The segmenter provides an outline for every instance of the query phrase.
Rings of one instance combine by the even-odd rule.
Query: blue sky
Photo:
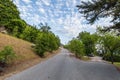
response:
[[[79,32],[83,31],[87,31],[93,33],[95,32],[96,28],[96,26],[107,26],[113,24],[108,22],[112,19],[110,18],[105,19],[103,18],[98,21],[93,25],[86,24],[86,21],[84,17],[82,17],[81,13],[80,15],[76,7],[76,5],[80,4],[81,2],[82,1],[87,1],[89,0],[13,0],[14,2],[17,6],[20,13],[21,18],[25,20],[28,24],[33,25],[37,25],[41,22],[45,23],[46,22],[50,25],[51,29],[54,33],[60,37],[62,43],[64,44],[66,43],[74,37],[76,37],[79,33]]]

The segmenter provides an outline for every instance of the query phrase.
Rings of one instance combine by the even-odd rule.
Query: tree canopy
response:
[[[18,10],[17,9],[16,5],[10,0],[0,0],[0,26],[4,26],[13,19],[20,19],[19,13],[20,14]]]
[[[93,34],[91,34],[88,32],[83,32],[79,33],[79,34],[77,38],[81,41],[83,42],[85,49],[85,54],[87,55],[95,53],[94,50],[95,52],[95,42],[96,44],[98,37],[97,39],[97,35]]]
[[[50,25],[49,27],[47,23],[44,24],[42,23],[39,24],[40,30],[40,31],[45,32],[49,32],[50,28],[51,30]]]
[[[85,48],[84,50],[84,45],[80,40],[76,39],[73,39],[70,41],[69,42],[66,46],[65,44],[65,48],[69,49],[69,50],[75,54],[75,56],[81,58],[85,53],[84,52]]]
[[[91,24],[93,24],[95,21],[101,19],[99,18],[111,17],[112,18],[111,22],[115,23],[113,24],[115,25],[111,26],[108,28],[106,29],[112,29],[110,28],[115,29],[120,29],[119,25],[120,27],[120,0],[91,0],[93,1],[82,2],[82,4],[78,5],[77,6],[80,13],[83,14],[87,21]]]
[[[40,23],[38,27],[40,27],[40,29],[39,29],[35,26],[30,25],[25,22],[25,21],[21,19],[19,15],[20,13],[17,8],[15,4],[14,4],[12,0],[0,0],[0,27],[5,27],[6,31],[7,29],[8,34],[13,36],[16,37],[26,40],[33,43],[35,45],[34,47],[36,51],[39,54],[37,55],[44,56],[44,52],[48,51],[52,52],[54,50],[58,49],[60,45],[60,40],[58,36],[57,36],[53,33],[51,33],[53,32],[49,30],[51,29],[46,22],[45,24],[41,23]]]
[[[48,33],[44,32],[40,32],[42,33],[38,33],[35,44],[36,44],[35,48],[38,55],[42,57],[44,57],[44,54],[46,51],[51,52],[54,50],[57,50],[58,49],[60,45],[60,41],[59,37],[55,36],[52,32],[46,32]]]

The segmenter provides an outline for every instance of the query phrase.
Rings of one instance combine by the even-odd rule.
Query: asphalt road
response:
[[[120,80],[120,74],[113,65],[101,62],[87,62],[81,61],[73,57],[70,57],[69,54],[70,54],[67,50],[63,49],[62,49],[60,53],[60,54],[57,55],[53,57],[48,60],[43,62],[28,69],[22,72],[10,77],[4,80]]]

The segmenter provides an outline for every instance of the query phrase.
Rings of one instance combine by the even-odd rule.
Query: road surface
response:
[[[102,60],[102,57],[96,56],[92,57],[90,57],[91,59],[91,61],[101,62],[105,62],[106,61]]]
[[[120,74],[113,65],[101,62],[85,62],[80,60],[73,57],[70,57],[69,54],[70,54],[68,50],[62,49],[60,53],[60,54],[57,55],[53,57],[46,61],[42,62],[41,63],[30,68],[22,72],[10,77],[4,80],[120,80]]]

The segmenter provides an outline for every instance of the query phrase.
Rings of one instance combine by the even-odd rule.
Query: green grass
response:
[[[90,57],[84,56],[80,59],[84,61],[89,61],[91,59],[89,58]]]
[[[115,62],[114,65],[120,68],[120,62]]]

